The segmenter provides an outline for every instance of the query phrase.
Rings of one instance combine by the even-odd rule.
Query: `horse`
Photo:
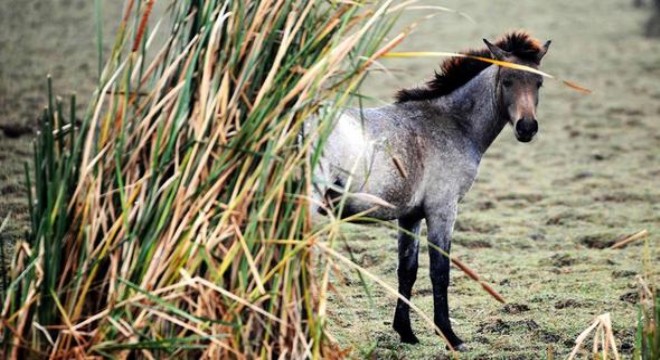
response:
[[[313,173],[316,191],[324,202],[343,218],[367,212],[370,218],[398,221],[398,290],[401,296],[410,299],[418,268],[419,237],[422,219],[426,221],[430,256],[430,275],[433,291],[434,323],[453,349],[466,350],[466,346],[453,330],[450,322],[447,293],[449,282],[451,237],[459,203],[474,182],[482,156],[507,124],[512,125],[516,139],[522,143],[530,142],[538,132],[536,113],[543,78],[538,74],[480,61],[470,57],[452,57],[441,63],[441,72],[423,86],[397,91],[396,102],[382,107],[344,110],[336,116],[332,128],[323,144],[321,157]],[[514,31],[506,34],[493,43],[483,38],[486,48],[462,52],[467,55],[515,63],[538,69],[551,41],[542,44],[524,31]],[[409,306],[399,298],[396,305],[392,326],[404,343],[414,344],[419,342],[411,327]]]

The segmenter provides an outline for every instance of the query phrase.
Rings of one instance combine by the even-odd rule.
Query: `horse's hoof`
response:
[[[401,342],[409,344],[418,344],[419,342],[418,338],[412,333],[404,335],[400,335],[401,341]]]
[[[454,347],[455,351],[461,352],[465,352],[469,350],[469,347],[464,343],[462,343]]]

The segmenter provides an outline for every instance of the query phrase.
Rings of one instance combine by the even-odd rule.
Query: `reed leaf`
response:
[[[529,66],[494,59],[451,52],[436,52],[420,51],[418,52],[390,52],[383,55],[383,57],[390,58],[405,58],[428,57],[463,57],[517,70],[529,72],[558,81],[569,88],[584,94],[590,94],[591,90],[572,81],[567,80],[563,80],[557,77]]]

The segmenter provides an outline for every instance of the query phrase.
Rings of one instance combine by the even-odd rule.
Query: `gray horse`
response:
[[[364,212],[370,217],[382,220],[397,220],[400,228],[398,239],[398,277],[400,294],[409,300],[417,275],[420,225],[423,218],[427,222],[430,259],[430,275],[433,287],[434,322],[454,349],[462,350],[466,347],[452,329],[449,317],[447,295],[449,280],[450,260],[439,251],[450,253],[451,236],[459,202],[471,186],[476,176],[482,156],[507,123],[512,124],[516,138],[521,142],[530,142],[539,129],[535,114],[542,77],[536,74],[490,64],[468,58],[457,57],[446,60],[442,65],[442,71],[423,87],[398,91],[396,103],[378,108],[345,110],[338,118],[323,147],[323,155],[315,171],[316,188],[324,198],[326,211],[333,211],[344,217]],[[538,68],[551,42],[542,45],[524,32],[513,32],[504,36],[493,44],[484,39],[487,48],[464,53]],[[412,331],[408,304],[398,300],[393,325],[404,343],[417,343],[418,339]]]

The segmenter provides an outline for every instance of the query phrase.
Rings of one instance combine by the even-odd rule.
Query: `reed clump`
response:
[[[312,253],[321,233],[312,231],[309,210],[312,168],[319,155],[309,140],[298,137],[304,120],[314,114],[325,125],[356,89],[370,63],[384,52],[380,44],[392,23],[387,4],[364,1],[243,0],[173,1],[161,19],[151,11],[155,1],[127,1],[112,51],[101,73],[99,85],[79,123],[74,96],[69,105],[54,96],[50,79],[48,92],[50,100],[41,118],[41,128],[34,150],[34,168],[25,167],[30,190],[31,235],[18,245],[3,297],[0,358],[79,358],[91,356],[157,358],[314,358],[339,356],[325,330],[325,294],[328,281],[318,281]],[[157,37],[164,37],[162,48],[154,49]],[[171,20],[169,31],[164,29],[167,15]]]
[[[637,277],[639,293],[637,325],[635,340],[635,349],[633,357],[636,359],[656,359],[660,358],[660,289],[658,286],[658,273],[655,259],[657,258],[657,247],[654,247],[652,238],[647,236],[645,240],[642,258],[644,263],[644,272]]]
[[[634,359],[660,359],[660,291],[647,283],[642,277],[639,278],[640,296],[637,324],[636,339]]]

